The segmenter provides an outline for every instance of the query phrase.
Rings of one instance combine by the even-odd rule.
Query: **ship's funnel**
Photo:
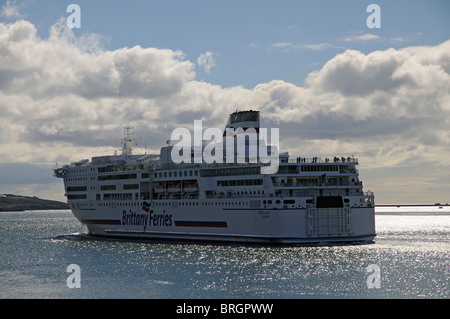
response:
[[[240,128],[245,131],[249,128],[254,128],[257,134],[259,132],[260,124],[260,116],[259,111],[249,110],[251,111],[237,111],[229,115],[229,117],[225,128],[224,135],[225,137],[227,134],[227,129],[231,129],[232,132],[235,129]]]

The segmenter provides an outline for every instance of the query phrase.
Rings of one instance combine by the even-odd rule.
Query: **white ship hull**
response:
[[[74,214],[81,223],[85,225],[90,235],[118,238],[157,239],[207,241],[246,242],[253,243],[295,244],[353,242],[372,242],[375,236],[374,215],[373,208],[368,207],[358,208],[301,209],[293,208],[268,209],[232,208],[217,208],[213,210],[208,206],[201,207],[177,208],[165,207],[147,212],[141,209],[142,204],[137,206],[129,203],[134,206],[128,206],[112,208],[108,207],[92,210],[73,210]]]
[[[130,127],[125,127],[122,155],[99,156],[54,169],[55,176],[63,179],[68,202],[76,218],[85,225],[90,235],[119,238],[191,240],[266,243],[302,244],[357,242],[370,242],[375,238],[374,197],[372,192],[364,192],[356,167],[358,160],[353,157],[315,158],[308,159],[300,157],[289,159],[288,152],[276,155],[277,171],[267,172],[267,162],[250,160],[250,155],[243,161],[245,150],[250,154],[250,144],[243,145],[249,149],[234,152],[235,158],[222,163],[205,161],[176,163],[172,158],[172,152],[179,154],[170,143],[162,148],[159,155],[132,155]],[[244,128],[253,130],[249,133],[262,147],[264,140],[259,141],[259,111],[245,111],[231,114],[226,126],[226,131],[231,128]],[[187,158],[195,159],[196,152],[193,147],[186,150]],[[270,154],[278,154],[277,148],[270,147]],[[238,138],[223,135],[225,141]],[[268,148],[260,154],[267,153]],[[210,145],[202,145],[205,149]]]

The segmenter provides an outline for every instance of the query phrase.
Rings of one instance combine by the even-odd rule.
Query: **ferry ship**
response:
[[[354,156],[322,158],[289,157],[288,153],[279,153],[278,170],[272,174],[262,174],[264,163],[251,161],[227,163],[175,163],[169,155],[175,145],[169,141],[158,154],[132,155],[133,136],[132,127],[125,127],[121,154],[94,157],[55,168],[54,175],[64,181],[65,195],[74,215],[86,228],[90,235],[117,238],[242,242],[278,244],[304,244],[371,243],[375,238],[374,197],[372,192],[364,192],[357,169],[358,161]],[[250,110],[231,113],[225,128],[252,128],[258,136],[260,127],[259,111]]]

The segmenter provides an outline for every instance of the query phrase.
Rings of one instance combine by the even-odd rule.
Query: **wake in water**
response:
[[[74,233],[72,234],[67,234],[54,236],[46,238],[42,238],[45,240],[59,241],[64,240],[93,240],[96,238],[86,233]]]

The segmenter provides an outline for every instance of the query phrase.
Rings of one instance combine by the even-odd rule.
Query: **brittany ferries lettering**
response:
[[[172,226],[172,214],[158,214],[151,211],[149,213],[143,214],[130,211],[128,213],[124,210],[122,214],[122,225],[130,225],[134,226],[135,225],[142,226],[147,224],[149,226]]]

